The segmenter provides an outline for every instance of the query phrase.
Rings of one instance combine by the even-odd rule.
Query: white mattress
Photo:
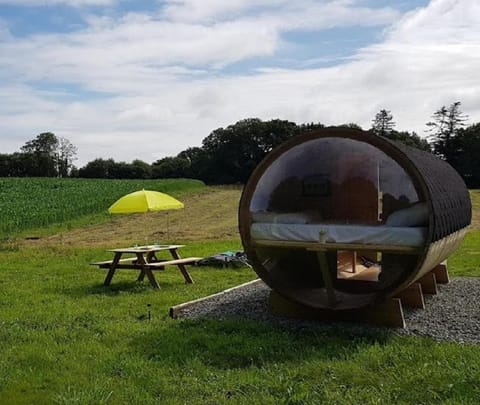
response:
[[[253,239],[282,240],[293,241],[318,242],[320,232],[324,232],[326,236],[326,242],[333,243],[348,243],[379,244],[399,246],[421,246],[425,240],[427,228],[421,227],[393,227],[382,225],[377,226],[325,224],[294,224],[272,223],[257,222],[252,224],[251,229],[251,235]]]

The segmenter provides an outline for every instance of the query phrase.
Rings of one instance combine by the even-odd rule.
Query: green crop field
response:
[[[177,195],[188,190],[198,189],[204,187],[202,182],[195,180],[180,179],[172,180],[119,180],[97,179],[66,179],[44,178],[0,178],[0,235],[4,236],[11,233],[75,219],[83,215],[101,212],[106,212],[107,208],[117,199],[123,195],[143,188]]]

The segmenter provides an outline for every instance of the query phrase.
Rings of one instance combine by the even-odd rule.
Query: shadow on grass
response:
[[[341,326],[331,329],[314,328],[310,329],[287,329],[268,323],[241,319],[217,320],[200,319],[176,321],[163,328],[142,334],[132,340],[131,346],[150,361],[157,361],[178,367],[186,367],[193,362],[222,369],[235,369],[251,367],[262,367],[269,363],[300,362],[310,359],[339,360],[349,357],[358,350],[367,346],[385,344],[392,334],[386,329],[365,329],[360,333]],[[137,344],[141,339],[142,345]]]
[[[151,285],[147,282],[127,281],[119,281],[107,286],[100,284],[89,284],[77,285],[60,289],[54,291],[70,296],[78,298],[90,295],[96,295],[115,296],[124,293],[135,294],[139,294],[152,289]]]

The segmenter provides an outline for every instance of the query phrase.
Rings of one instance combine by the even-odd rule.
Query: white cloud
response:
[[[210,7],[202,7],[203,1],[170,1],[163,15],[169,15],[168,20],[140,14],[130,14],[118,20],[110,18],[89,18],[89,29],[66,34],[39,35],[18,40],[6,34],[0,45],[0,83],[11,83],[0,90],[8,102],[0,106],[2,132],[12,137],[0,140],[4,151],[17,150],[25,141],[48,129],[71,140],[79,149],[79,166],[98,156],[130,161],[137,158],[149,161],[175,154],[189,146],[195,146],[214,129],[248,117],[291,119],[297,123],[315,121],[331,124],[353,122],[368,127],[375,113],[382,108],[391,110],[399,129],[422,131],[434,110],[459,99],[473,121],[480,118],[480,85],[477,80],[480,62],[480,5],[474,0],[437,0],[400,18],[390,28],[380,43],[363,48],[352,57],[333,67],[299,70],[258,67],[256,74],[223,74],[221,67],[256,56],[271,56],[283,47],[282,34],[289,30],[314,29],[362,24],[382,24],[398,17],[398,13],[388,8],[373,10],[356,1],[326,2],[252,1],[211,2]],[[101,98],[35,90],[34,81],[74,83],[84,89],[110,93]],[[259,5],[269,10],[249,15],[253,7]],[[189,17],[184,12],[189,6],[193,10]]]
[[[119,0],[0,0],[0,5],[25,6],[46,6],[65,5],[78,7],[81,6],[104,5],[110,5],[114,4]]]
[[[318,3],[304,0],[292,6],[286,1],[277,1],[285,6],[271,13],[202,25],[195,22],[171,22],[140,14],[128,14],[118,20],[106,17],[91,16],[87,20],[90,28],[68,34],[44,34],[0,44],[0,61],[3,69],[24,75],[31,80],[44,80],[54,78],[60,80],[73,80],[91,87],[93,70],[100,74],[107,70],[114,75],[118,69],[133,67],[139,71],[150,70],[151,65],[164,67],[178,64],[192,67],[205,66],[220,68],[233,63],[257,56],[268,56],[274,54],[282,44],[280,36],[285,30],[312,29],[318,30],[339,26],[354,24],[366,25],[381,24],[391,21],[399,14],[390,9],[376,10],[349,6],[347,1]],[[216,2],[217,8],[201,7],[199,2],[181,4],[184,9],[191,6],[214,13],[222,2]],[[228,11],[236,5],[247,7],[258,2],[251,1],[238,1],[220,8]],[[105,84],[105,78],[101,76],[101,82]]]
[[[213,23],[223,20],[245,18],[246,15],[253,19],[265,21],[269,19],[284,27],[295,28],[301,27],[306,28],[324,28],[330,26],[336,26],[340,23],[364,25],[380,24],[393,21],[399,14],[392,8],[371,8],[361,5],[365,1],[341,0],[332,1],[326,0],[299,0],[295,1],[285,0],[232,0],[228,1],[206,0],[167,0],[162,14],[171,21]]]
[[[298,0],[294,2],[287,0],[233,0],[224,2],[213,0],[168,0],[163,15],[169,20],[175,22],[213,24],[223,21],[252,22],[256,24],[265,25],[281,30],[295,30],[299,29],[312,30],[324,29],[341,26],[357,25],[362,26],[379,25],[392,22],[399,17],[399,12],[390,7],[377,8],[362,6],[363,1],[342,0],[338,1]]]
[[[208,22],[226,18],[236,18],[252,8],[256,9],[265,8],[272,10],[289,3],[289,0],[232,0],[228,1],[206,0],[166,0],[163,12],[164,16],[170,20],[179,21],[197,22],[201,21]]]
[[[55,34],[37,36],[24,39],[0,43],[0,63],[5,72],[10,72],[10,76],[24,75],[28,80],[61,80],[78,82],[90,87],[100,85],[103,90],[108,90],[109,77],[121,76],[125,73],[142,76],[150,71],[155,74],[158,68],[179,64],[193,66],[222,66],[254,56],[272,54],[278,45],[278,33],[270,28],[250,23],[229,22],[210,26],[174,24],[145,18],[140,19],[125,18],[113,27],[95,26],[87,30],[67,35]]]

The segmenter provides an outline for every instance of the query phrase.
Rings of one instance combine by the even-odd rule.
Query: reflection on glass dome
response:
[[[418,201],[418,195],[409,176],[392,158],[370,144],[349,139],[323,138],[303,143],[290,149],[269,166],[259,181],[252,199],[250,208],[252,212],[276,212],[280,213],[303,212],[313,215],[318,219],[348,223],[352,221],[357,222],[376,224],[392,212],[409,206]]]

